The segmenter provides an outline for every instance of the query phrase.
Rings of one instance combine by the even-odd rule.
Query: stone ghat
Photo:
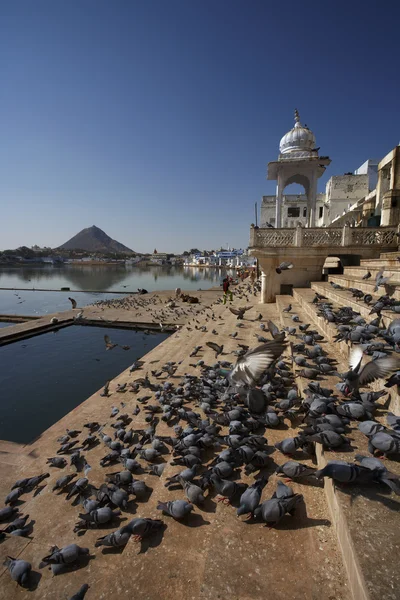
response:
[[[347,342],[334,343],[335,325],[323,320],[313,300],[316,290],[328,297],[334,309],[346,305],[358,306],[347,290],[339,291],[324,283],[313,284],[313,289],[294,289],[294,296],[278,296],[275,304],[258,305],[259,297],[244,283],[235,290],[233,307],[249,306],[239,328],[237,318],[220,301],[220,293],[200,305],[180,329],[142,359],[144,363],[138,371],[125,371],[110,383],[110,397],[102,397],[99,391],[48,430],[32,444],[21,446],[4,442],[0,444],[1,494],[5,497],[15,480],[49,471],[48,483],[36,496],[34,492],[21,496],[17,506],[35,522],[31,538],[7,537],[0,546],[1,563],[8,554],[33,563],[32,591],[17,587],[3,566],[1,573],[0,598],[70,598],[84,582],[90,585],[86,600],[108,596],[169,599],[192,598],[249,599],[282,598],[330,599],[397,600],[400,581],[398,570],[399,497],[384,486],[335,485],[329,479],[322,483],[313,478],[289,484],[304,499],[293,515],[286,515],[275,528],[265,528],[261,522],[246,521],[237,517],[235,508],[220,503],[213,490],[206,492],[204,505],[197,507],[185,521],[178,522],[158,511],[156,503],[185,498],[183,489],[166,489],[166,480],[184,468],[174,465],[170,452],[159,459],[166,466],[160,478],[149,474],[146,460],[137,458],[144,469],[133,477],[145,482],[152,491],[142,500],[131,500],[119,520],[98,529],[90,529],[82,536],[72,531],[82,509],[51,490],[56,478],[76,470],[69,466],[62,470],[47,468],[46,457],[55,456],[60,445],[57,440],[68,428],[83,430],[77,439],[81,442],[87,434],[81,426],[95,420],[104,425],[103,433],[113,436],[112,424],[119,418],[110,416],[113,406],[132,417],[132,422],[126,429],[147,429],[146,407],[157,403],[153,392],[142,388],[135,394],[128,384],[147,375],[154,384],[170,381],[176,388],[186,374],[202,376],[196,361],[203,360],[208,366],[216,363],[214,352],[205,344],[210,341],[225,346],[219,360],[235,362],[238,343],[254,347],[259,343],[255,336],[271,337],[259,327],[271,319],[280,327],[296,327],[307,322],[325,338],[320,342],[327,355],[338,360],[337,371],[345,373],[350,348]],[[273,446],[285,438],[294,437],[304,425],[301,412],[294,419],[285,418],[278,429],[266,429],[264,436],[268,439],[269,459],[263,470],[247,475],[243,467],[237,470],[236,479],[251,484],[261,475],[270,477],[260,500],[270,499],[277,486],[276,466],[289,460]],[[165,524],[163,533],[137,544],[131,539],[124,549],[95,548],[96,539],[111,532],[135,517],[162,518]],[[366,437],[359,432],[357,420],[351,422],[346,434],[352,445],[335,453],[317,444],[314,458],[300,450],[293,458],[306,465],[322,468],[328,460],[337,459],[353,462],[355,453],[368,454]],[[40,561],[52,545],[64,546],[71,543],[90,548],[91,559],[54,578],[48,568],[38,569]],[[89,482],[99,489],[106,475],[124,469],[119,462],[102,468],[99,460],[110,451],[102,442],[83,454],[92,468],[88,474]],[[288,386],[294,380],[301,395],[309,382],[292,363],[289,345],[282,356],[287,368]],[[387,408],[398,413],[399,399],[396,388],[390,388],[390,398],[380,400],[375,419],[384,425]],[[158,436],[174,436],[173,427],[160,420],[156,430]],[[174,361],[178,367],[174,375],[156,373],[168,361]],[[332,388],[339,381],[335,375],[319,377],[322,386]],[[189,398],[183,406],[204,416],[198,402]],[[220,438],[221,448],[205,454],[208,466],[225,445]],[[399,462],[386,460],[387,469],[400,475]],[[195,346],[202,346],[196,357],[188,356]],[[126,383],[129,390],[121,394],[116,388]],[[372,389],[381,390],[384,382],[377,380]],[[290,314],[283,311],[290,302],[293,306]],[[225,425],[219,435],[228,435]],[[132,415],[136,407],[140,408],[139,415]],[[300,323],[291,319],[294,312]],[[152,397],[142,402],[144,395]]]
[[[47,315],[0,329],[0,346],[74,324],[141,329],[173,331],[203,311],[205,306],[213,302],[222,295],[220,288],[194,292],[183,292],[200,299],[199,304],[189,304],[180,300],[174,301],[174,291],[163,291],[140,295],[125,296],[121,298],[104,301],[96,304],[83,307],[79,307],[79,296],[77,299],[78,305],[76,309]],[[175,304],[174,308],[169,308],[170,300],[173,300]],[[77,318],[81,313],[81,318]],[[52,320],[56,320],[55,324]]]
[[[261,313],[263,322],[270,318],[279,323],[278,305],[258,305],[258,297],[247,293],[245,284],[238,289],[232,306],[252,306],[243,319],[243,327],[236,328],[238,322],[227,306],[216,304],[199,314],[145,357],[142,369],[131,373],[127,370],[110,383],[110,397],[102,397],[99,391],[48,430],[31,444],[22,447],[4,443],[0,449],[1,491],[3,499],[16,479],[49,471],[47,484],[38,495],[33,492],[21,497],[18,504],[21,511],[35,521],[31,538],[9,537],[0,545],[1,563],[7,555],[28,560],[33,566],[33,590],[29,591],[17,586],[3,567],[1,572],[0,599],[21,598],[41,599],[70,598],[85,582],[91,586],[85,598],[132,597],[142,600],[158,597],[163,600],[209,598],[245,600],[283,599],[289,597],[299,599],[346,600],[351,597],[346,574],[322,484],[315,480],[291,484],[295,492],[303,495],[304,501],[293,516],[287,515],[276,528],[265,528],[262,523],[247,523],[237,517],[235,508],[219,503],[214,493],[208,494],[203,508],[196,507],[186,522],[178,522],[156,510],[158,502],[185,498],[182,489],[169,490],[165,487],[166,479],[183,469],[172,465],[171,454],[163,456],[166,465],[161,478],[143,472],[133,476],[146,482],[152,492],[146,501],[130,502],[122,515],[122,524],[135,517],[163,518],[166,527],[162,534],[138,544],[130,540],[123,550],[95,548],[95,540],[119,527],[118,520],[99,529],[89,529],[82,537],[72,531],[82,507],[72,506],[63,493],[58,495],[51,490],[57,478],[76,469],[68,466],[62,470],[48,468],[46,458],[55,456],[60,444],[56,441],[69,428],[81,430],[84,424],[94,420],[105,425],[103,432],[113,436],[111,410],[114,405],[134,419],[129,427],[136,429],[146,428],[145,407],[139,400],[148,391],[117,393],[117,386],[141,378],[147,372],[154,383],[166,381],[166,377],[155,378],[149,374],[169,360],[179,363],[177,372],[168,378],[176,387],[186,372],[200,376],[199,368],[191,366],[201,359],[207,364],[215,364],[214,352],[206,346],[207,340],[225,345],[221,359],[235,362],[236,357],[230,353],[241,343],[253,347],[258,344],[255,335],[263,334],[257,317]],[[89,548],[92,558],[54,578],[48,568],[38,569],[39,563],[53,545],[61,547],[73,543]],[[280,428],[265,430],[272,459],[261,473],[270,476],[261,500],[270,498],[277,485],[276,467],[288,459],[272,447],[275,443],[296,433],[289,419]],[[110,450],[102,443],[84,454],[92,468],[88,475],[90,483],[99,488],[106,475],[123,469],[119,462],[103,469],[98,462]],[[157,428],[157,436],[171,436],[174,430],[161,420]],[[184,408],[201,412],[196,402],[188,401]],[[190,358],[189,354],[197,344],[202,347],[196,358]],[[245,475],[242,468],[241,480],[254,483],[254,475]],[[137,417],[131,414],[137,405],[141,410]],[[312,465],[312,459],[302,456],[302,462]],[[195,328],[203,325],[208,329],[205,333]],[[84,435],[84,429],[77,439],[82,442]],[[223,427],[221,434],[226,434],[229,428]],[[153,393],[149,403],[155,404]],[[146,461],[138,459],[146,469]],[[235,339],[229,335],[238,332]]]

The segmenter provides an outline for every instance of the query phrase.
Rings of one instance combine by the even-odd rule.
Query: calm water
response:
[[[74,293],[79,306],[90,304],[97,300],[112,297],[114,295],[99,293],[106,291],[137,291],[137,288],[144,288],[150,291],[180,288],[187,290],[207,289],[219,285],[226,273],[225,269],[206,269],[156,266],[152,267],[112,266],[92,266],[66,265],[58,267],[33,265],[21,267],[0,267],[0,287],[13,288],[27,288],[56,289],[68,287],[74,290],[89,290],[96,293]],[[69,292],[8,291],[0,289],[0,314],[11,314],[42,315],[69,309],[71,306],[68,300]]]
[[[28,443],[104,385],[106,381],[113,378],[165,339],[167,334],[144,335],[140,332],[110,328],[77,326],[73,325],[55,332],[43,334],[23,341],[0,347],[0,387],[1,391],[0,414],[0,438],[21,443]],[[112,341],[122,345],[128,345],[132,348],[127,351],[117,347],[110,351],[105,351],[104,336],[107,332]]]

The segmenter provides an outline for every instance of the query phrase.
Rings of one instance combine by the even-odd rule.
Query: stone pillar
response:
[[[261,270],[261,292],[260,303],[264,304],[268,302],[267,297],[267,276],[265,272]]]
[[[348,246],[352,245],[352,231],[349,222],[346,222],[342,230],[342,246]]]
[[[382,201],[381,222],[381,226],[393,226],[397,225],[400,221],[400,189],[391,189],[383,195]]]
[[[275,223],[275,227],[277,228],[281,228],[282,226],[282,201],[283,187],[281,175],[279,173],[278,178],[278,180],[276,194],[276,204]]]
[[[297,247],[301,247],[302,246],[303,236],[303,228],[300,222],[298,222],[296,227],[295,234],[295,241],[294,245]]]
[[[309,187],[307,197],[308,197],[309,217],[308,223],[310,227],[315,227],[316,219],[316,203],[317,185],[317,181],[316,174],[317,173],[313,172],[309,180]]]

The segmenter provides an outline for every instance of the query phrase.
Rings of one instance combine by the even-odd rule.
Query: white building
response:
[[[307,126],[301,125],[298,112],[295,110],[295,125],[281,140],[278,161],[268,163],[268,179],[277,179],[277,195],[263,196],[261,205],[260,226],[265,227],[269,225],[275,227],[294,228],[298,223],[306,227],[326,227],[350,210],[351,206],[365,198],[376,185],[379,160],[369,159],[354,172],[330,177],[326,185],[325,193],[317,193],[317,181],[331,161],[327,156],[319,157],[318,152],[319,148],[315,148],[315,136]],[[304,189],[306,194],[284,194],[284,188],[293,183],[299,183]]]
[[[299,114],[296,109],[294,127],[282,137],[279,147],[280,152],[277,161],[268,163],[267,180],[277,180],[275,204],[275,217],[270,216],[269,202],[265,201],[261,216],[261,224],[267,222],[278,228],[285,226],[297,219],[311,227],[316,225],[322,208],[323,214],[323,205],[317,206],[318,197],[317,190],[317,181],[324,173],[331,160],[326,156],[319,156],[314,133],[306,126],[301,124]],[[305,193],[298,203],[297,198],[293,201],[291,196],[284,196],[285,187],[294,183],[301,185],[304,189]],[[298,217],[288,216],[298,214]],[[287,198],[288,205],[284,206]]]

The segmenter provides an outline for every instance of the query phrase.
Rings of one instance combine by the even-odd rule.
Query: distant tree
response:
[[[200,250],[196,248],[194,248],[190,250],[190,254],[196,254],[200,253]]]
[[[36,252],[30,248],[26,247],[27,246],[22,246],[17,249],[16,252],[17,255],[22,257],[23,258],[32,258],[36,256]]]

